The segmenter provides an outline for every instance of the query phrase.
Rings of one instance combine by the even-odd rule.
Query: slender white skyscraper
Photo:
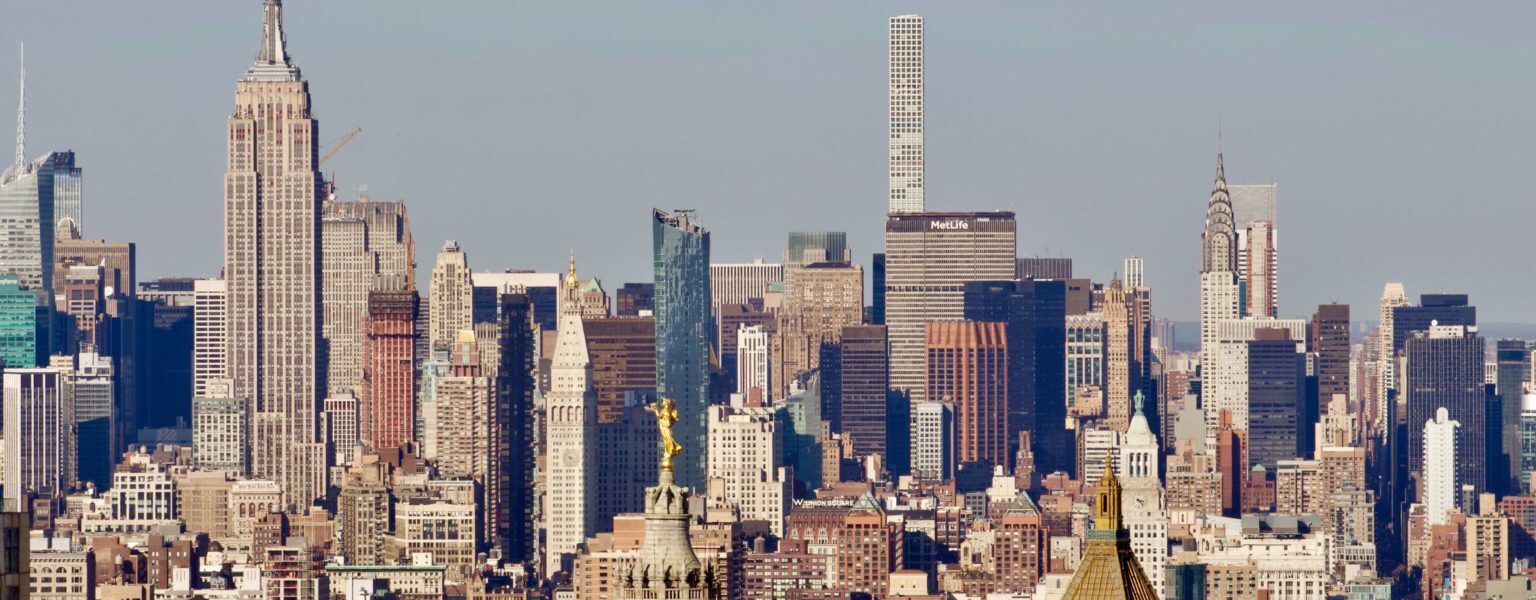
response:
[[[925,211],[924,193],[923,64],[923,18],[917,14],[890,17],[889,45],[889,213]]]
[[[211,380],[229,381],[227,288],[226,281],[219,279],[199,279],[194,282],[194,340],[193,363],[193,398],[211,398],[208,387]],[[222,397],[229,397],[233,390],[231,389]]]
[[[1127,290],[1134,290],[1145,287],[1144,270],[1144,262],[1142,258],[1138,256],[1132,256],[1125,259],[1124,264],[1125,276],[1124,281],[1124,285]]]
[[[596,533],[597,489],[594,480],[598,474],[596,438],[597,404],[595,392],[590,385],[592,370],[577,291],[580,285],[573,258],[570,270],[564,282],[563,300],[568,306],[561,313],[551,371],[551,390],[545,401],[548,409],[546,438],[549,448],[544,516],[547,522],[548,544],[546,555],[546,574],[561,571],[564,559],[574,556],[580,544]]]
[[[1436,412],[1435,419],[1424,424],[1423,464],[1424,464],[1422,501],[1426,509],[1426,519],[1429,524],[1442,524],[1447,522],[1446,516],[1448,512],[1455,509],[1457,454],[1455,429],[1460,427],[1460,423],[1450,419],[1448,409],[1440,406]]]
[[[1200,301],[1202,360],[1206,360],[1216,341],[1216,323],[1222,320],[1239,318],[1241,314],[1241,302],[1237,266],[1237,243],[1234,216],[1225,178],[1223,159],[1219,152],[1216,178],[1208,204],[1207,218],[1202,236],[1202,259]]]
[[[737,392],[745,396],[750,395],[750,390],[756,387],[762,395],[761,399],[765,402],[770,401],[769,340],[769,332],[761,325],[749,325],[743,324],[738,327],[737,340]]]

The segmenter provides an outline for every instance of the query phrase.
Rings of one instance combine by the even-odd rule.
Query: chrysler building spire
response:
[[[1237,272],[1235,219],[1225,177],[1223,155],[1219,151],[1216,177],[1208,204],[1206,223],[1203,237],[1202,260],[1202,272]]]

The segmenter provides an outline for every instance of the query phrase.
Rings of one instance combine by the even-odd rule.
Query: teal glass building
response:
[[[39,365],[36,297],[33,292],[21,286],[17,277],[13,275],[0,275],[0,359],[8,368],[29,368]]]
[[[674,475],[677,485],[700,491],[705,489],[707,406],[713,326],[709,272],[710,254],[710,233],[696,223],[691,211],[668,212],[653,210],[654,309],[656,329],[657,392],[661,396],[673,399],[680,414],[674,434],[685,451],[675,460]]]

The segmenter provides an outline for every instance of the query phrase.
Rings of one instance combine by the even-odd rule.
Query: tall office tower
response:
[[[1141,288],[1145,288],[1144,261],[1140,256],[1132,256],[1124,259],[1124,287],[1130,290],[1136,290]]]
[[[285,504],[303,511],[326,491],[325,448],[319,437],[318,416],[322,396],[320,342],[320,194],[322,178],[317,169],[317,121],[311,117],[309,87],[286,53],[280,1],[265,0],[262,44],[255,62],[237,84],[235,108],[228,122],[228,168],[225,179],[225,274],[228,290],[230,374],[236,383],[236,394],[251,401],[251,466],[253,475],[277,481],[285,493]]]
[[[1238,250],[1233,209],[1226,185],[1222,156],[1219,152],[1216,178],[1209,202],[1204,232],[1202,236],[1202,257],[1200,303],[1201,330],[1200,341],[1203,360],[1216,343],[1216,322],[1226,319],[1235,319],[1241,316],[1241,302],[1237,263]]]
[[[491,438],[488,450],[492,462],[485,485],[487,502],[487,537],[507,558],[518,562],[531,560],[534,554],[535,440],[533,407],[535,342],[532,297],[514,287],[500,294],[495,331],[495,386],[488,430]]]
[[[912,477],[937,481],[947,480],[954,476],[955,464],[955,405],[931,399],[915,404],[911,410],[910,469]]]
[[[1021,257],[1016,260],[1016,279],[1059,279],[1063,280],[1072,278],[1072,259],[1065,257]]]
[[[631,317],[642,316],[642,312],[648,316],[654,309],[654,303],[655,287],[654,283],[626,283],[614,293],[617,306],[616,316],[623,317]]]
[[[602,319],[588,319],[584,321],[588,350],[593,370],[591,385],[595,391],[598,405],[597,418],[599,424],[611,424],[620,422],[624,410],[626,394],[633,392],[653,393],[656,389],[657,370],[656,365],[657,353],[655,320],[648,317],[617,317]]]
[[[327,361],[327,386],[330,390],[359,389],[364,368],[361,358],[364,332],[361,326],[368,309],[368,293],[374,290],[414,289],[414,245],[403,201],[371,202],[364,196],[353,202],[328,200],[323,204],[321,225],[323,304],[322,329]]]
[[[821,262],[838,262],[853,263],[852,252],[848,245],[846,232],[825,231],[815,232],[789,232],[788,242],[782,258],[786,278],[790,270],[805,265]]]
[[[1475,307],[1470,305],[1467,294],[1422,294],[1418,306],[1407,305],[1393,308],[1391,336],[1394,350],[1400,355],[1404,350],[1406,341],[1419,333],[1429,331],[1433,325],[1449,326],[1458,325],[1471,327],[1477,324]]]
[[[716,334],[720,352],[719,357],[720,364],[726,373],[734,376],[738,371],[738,332],[744,327],[757,326],[770,333],[774,330],[776,315],[766,310],[762,302],[754,302],[750,304],[728,304],[722,306],[716,316],[717,325]]]
[[[711,283],[711,302],[712,314],[718,314],[720,306],[724,304],[747,304],[754,300],[762,300],[767,292],[770,284],[785,281],[785,265],[776,263],[767,263],[759,258],[749,263],[718,263],[709,265],[709,276]]]
[[[1351,349],[1349,304],[1325,304],[1319,306],[1313,316],[1309,333],[1309,350],[1316,358],[1316,371],[1319,403],[1328,406],[1335,394],[1350,398],[1350,367]]]
[[[774,344],[776,350],[773,362],[773,398],[783,397],[787,392],[787,383],[803,372],[823,367],[823,356],[834,356],[842,327],[863,324],[863,273],[860,267],[846,263],[814,263],[795,270],[778,315]],[[836,405],[838,393],[823,394],[824,410],[834,431],[841,431],[840,410]],[[822,379],[823,384],[835,384],[836,380]],[[836,364],[825,366],[830,370],[835,369]]]
[[[738,329],[736,336],[736,357],[737,370],[736,389],[738,393],[749,396],[754,388],[760,395],[763,402],[770,402],[769,333],[762,325],[742,326]]]
[[[1394,340],[1394,316],[1396,308],[1408,306],[1408,302],[1404,286],[1400,283],[1389,282],[1385,285],[1380,304],[1380,319],[1378,325],[1378,340],[1379,346],[1377,354],[1380,365],[1377,370],[1378,376],[1378,387],[1376,394],[1379,415],[1387,415],[1387,403],[1389,399],[1389,390],[1396,390],[1398,365],[1397,351],[1401,349]]]
[[[1134,413],[1123,438],[1116,467],[1124,486],[1123,520],[1131,535],[1131,545],[1136,558],[1144,567],[1155,589],[1163,589],[1168,542],[1168,527],[1167,508],[1160,480],[1161,447],[1144,412],[1146,396],[1138,392],[1134,401]]]
[[[190,408],[192,396],[194,333],[193,279],[175,279],[176,292],[172,298],[139,298],[115,295],[106,299],[107,315],[98,325],[99,353],[112,356],[116,375],[119,381],[119,404],[124,407],[123,422],[133,431],[146,427],[184,427],[191,417]],[[170,283],[163,279],[158,283]]]
[[[1258,338],[1258,331],[1262,329],[1283,329],[1291,342],[1294,352],[1304,352],[1307,322],[1299,319],[1229,319],[1215,323],[1214,332],[1216,341],[1208,351],[1204,351],[1200,397],[1208,431],[1215,431],[1219,426],[1221,412],[1229,412],[1233,429],[1242,432],[1249,431],[1249,413],[1250,401],[1249,342]]]
[[[67,320],[67,324],[56,327],[54,333],[55,341],[51,345],[55,354],[73,354],[80,351],[82,343],[88,350],[96,347],[96,327],[99,316],[103,314],[105,299],[103,287],[104,270],[98,265],[70,267],[62,273],[55,273],[54,304],[56,318]]]
[[[1409,473],[1425,477],[1423,455],[1419,449],[1427,446],[1421,437],[1422,432],[1416,424],[1428,421],[1442,408],[1448,410],[1448,418],[1462,424],[1455,435],[1459,455],[1456,471],[1456,491],[1469,484],[1479,494],[1487,489],[1487,458],[1483,452],[1487,420],[1485,395],[1482,372],[1484,340],[1477,335],[1475,326],[1453,325],[1432,325],[1427,332],[1417,333],[1403,344],[1405,355],[1402,388],[1407,408]]]
[[[1305,391],[1304,358],[1290,332],[1283,328],[1265,329],[1260,327],[1246,343],[1248,466],[1263,465],[1268,472],[1275,473],[1279,461],[1295,458],[1311,448],[1302,448],[1299,442],[1303,427],[1310,431],[1314,424],[1303,420],[1301,416]]]
[[[1064,406],[1071,404],[1079,392],[1085,388],[1102,389],[1105,383],[1105,343],[1104,330],[1106,322],[1101,312],[1068,316],[1065,320],[1065,389],[1061,401]]]
[[[227,314],[227,283],[221,279],[200,279],[195,282],[194,317],[193,398],[209,398],[209,382],[214,379],[227,380],[229,376]]]
[[[1249,311],[1250,306],[1273,306],[1276,298],[1276,241],[1276,212],[1277,184],[1231,185],[1229,196],[1233,214],[1237,253],[1236,257],[1238,280],[1243,292],[1243,316],[1272,317],[1276,315]],[[1254,226],[1262,221],[1265,225],[1256,231]]]
[[[1275,233],[1273,223],[1268,221],[1256,221],[1247,225],[1245,233],[1241,242],[1246,270],[1242,272],[1242,286],[1244,290],[1244,314],[1250,316],[1274,318],[1278,316],[1277,303],[1277,294]]]
[[[74,393],[74,416],[77,456],[78,482],[93,482],[99,491],[111,487],[113,469],[121,452],[122,442],[116,422],[115,385],[112,358],[92,352],[81,352],[75,356],[75,368],[68,378]]]
[[[219,378],[204,382],[203,392],[194,397],[192,406],[193,448],[193,460],[199,469],[227,471],[241,476],[247,472],[248,425],[245,400],[234,396],[234,384],[232,380]]]
[[[415,439],[414,428],[417,418],[415,403],[416,382],[414,325],[417,312],[417,293],[413,290],[391,291],[374,290],[367,293],[367,308],[361,326],[363,332],[361,389],[359,395],[360,435],[366,445],[380,451],[394,449]]]
[[[1135,296],[1128,298],[1125,289],[1118,279],[1113,279],[1106,291],[1103,307],[1105,351],[1104,358],[1104,389],[1106,412],[1106,426],[1119,432],[1128,427],[1132,410],[1131,401],[1134,394],[1141,389],[1141,367],[1135,356],[1136,332],[1141,329],[1133,320],[1131,303],[1135,301]]]
[[[919,213],[925,211],[924,188],[924,82],[923,17],[916,15],[903,15],[889,18],[889,202],[888,213]]]
[[[328,395],[324,401],[322,413],[324,436],[331,449],[333,467],[352,466],[362,443],[360,428],[359,403],[357,396],[351,391],[339,390]]]
[[[1461,423],[1451,418],[1447,407],[1437,407],[1434,412],[1434,418],[1426,421],[1422,427],[1423,448],[1419,454],[1422,467],[1423,484],[1420,501],[1425,506],[1427,523],[1432,524],[1442,524],[1447,522],[1447,513],[1457,508],[1456,497],[1459,467],[1458,454],[1470,454],[1465,444],[1458,443],[1458,439],[1471,440],[1465,436],[1458,435],[1456,430],[1462,427]]]
[[[1022,431],[1027,432],[1040,467],[1053,469],[1064,468],[1064,462],[1039,451],[1051,444],[1068,444],[1065,429],[1065,402],[1058,400],[1063,397],[1065,350],[1064,284],[1060,281],[1034,280],[968,282],[964,286],[964,319],[972,321],[1006,322],[1008,350],[1008,419],[1010,456],[1018,455]]]
[[[40,350],[45,349],[46,343],[40,348],[38,341],[38,314],[35,295],[19,284],[19,280],[16,276],[0,275],[0,359],[6,367],[31,367],[41,363]]]
[[[955,407],[955,455],[958,464],[982,462],[1007,467],[1010,449],[1008,414],[1009,349],[1007,335],[1007,323],[963,321],[929,322],[925,328],[927,356],[927,398],[952,403]]]
[[[706,407],[708,400],[712,318],[710,312],[711,286],[709,276],[710,232],[699,225],[691,211],[666,212],[654,209],[652,223],[655,294],[657,394],[673,399],[681,416],[677,425],[677,439],[687,450],[676,463],[676,485],[701,491],[705,489],[706,439]]]
[[[438,254],[432,274],[429,293],[429,348],[447,347],[452,344],[458,331],[473,329],[473,308],[474,286],[466,255],[454,240],[448,240]]]
[[[3,408],[4,454],[3,487],[4,499],[14,506],[23,506],[32,497],[48,497],[66,492],[76,483],[77,457],[73,392],[67,368],[35,368],[6,369],[3,375]]]
[[[51,300],[54,263],[54,245],[56,232],[54,182],[60,153],[49,153],[28,163],[22,156],[23,149],[18,139],[17,160],[0,175],[0,222],[5,223],[0,229],[0,273],[15,275],[23,287],[33,292],[39,305],[45,305]]]
[[[853,458],[861,460],[873,453],[889,459],[887,444],[887,402],[889,386],[888,377],[888,357],[885,326],[876,325],[852,325],[843,328],[838,357],[840,381],[839,417],[843,435],[852,438]]]
[[[914,404],[923,399],[925,380],[924,324],[931,321],[960,320],[964,315],[964,283],[972,281],[1012,279],[1016,266],[1016,225],[1013,212],[974,212],[970,213],[914,213],[889,215],[886,224],[886,320],[891,348],[891,384],[893,389],[906,393]]]
[[[765,407],[734,407],[714,405],[709,407],[709,450],[708,475],[711,485],[723,488],[723,500],[735,506],[741,519],[766,521],[773,535],[782,537],[793,494],[793,479],[785,467],[781,409]]]
[[[569,567],[568,560],[574,558],[580,545],[597,532],[598,452],[596,435],[597,419],[597,398],[591,383],[593,372],[577,292],[580,286],[573,262],[564,283],[564,297],[551,368],[551,390],[544,398],[547,454],[544,516],[548,528],[545,552],[545,575],[552,575]]]
[[[1500,482],[1504,487],[1499,490],[1506,494],[1522,493],[1528,488],[1520,483],[1523,474],[1522,463],[1523,451],[1520,434],[1522,397],[1524,393],[1524,384],[1529,381],[1530,351],[1525,340],[1517,339],[1501,339],[1495,343],[1495,393],[1499,396],[1501,409],[1500,422],[1502,457],[1507,467],[1507,479]]]

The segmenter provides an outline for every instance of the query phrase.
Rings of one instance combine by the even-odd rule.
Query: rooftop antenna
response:
[[[20,71],[19,100],[17,121],[16,152],[14,164],[18,175],[25,162],[25,135],[24,131],[25,115],[25,84],[26,76],[24,56],[24,41],[21,45],[20,58]]]

